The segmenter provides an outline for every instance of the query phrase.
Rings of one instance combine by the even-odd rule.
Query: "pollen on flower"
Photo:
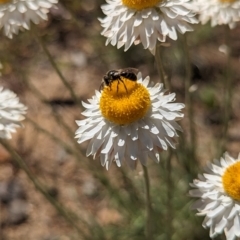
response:
[[[122,81],[117,81],[112,82],[110,86],[105,86],[102,93],[100,100],[100,109],[104,117],[108,120],[112,122],[120,125],[124,125],[129,124],[138,120],[144,117],[147,112],[149,108],[151,103],[150,99],[150,95],[147,89],[142,84],[123,78],[122,77]]]
[[[141,10],[146,8],[153,7],[162,0],[122,0],[123,5],[128,6],[126,7],[132,8],[137,10]]]
[[[225,171],[222,177],[222,181],[225,192],[231,197],[236,200],[240,201],[240,161],[237,162],[229,166]]]

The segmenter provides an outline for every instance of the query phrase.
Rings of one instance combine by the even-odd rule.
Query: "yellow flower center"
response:
[[[0,4],[3,4],[11,2],[11,0],[0,0]]]
[[[137,81],[132,81],[122,77],[121,80],[114,80],[109,86],[105,86],[102,92],[100,100],[100,109],[104,118],[116,124],[123,125],[129,124],[140,119],[144,117],[147,112],[149,108],[151,103],[150,99],[150,95],[147,89],[143,85],[136,82]]]
[[[223,186],[226,193],[231,197],[236,200],[240,201],[240,161],[237,162],[227,168],[222,177]]]
[[[236,1],[237,0],[218,0],[222,3],[232,3]]]
[[[155,5],[161,1],[163,0],[122,0],[123,5],[127,6],[128,7],[133,9],[140,10],[147,8],[157,6]]]

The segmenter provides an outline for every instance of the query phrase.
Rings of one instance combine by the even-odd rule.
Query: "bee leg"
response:
[[[118,89],[119,81],[118,79],[117,87],[117,91],[118,93]]]
[[[123,84],[127,93],[128,93],[127,87],[126,86],[123,80],[121,79],[118,80],[121,81]]]

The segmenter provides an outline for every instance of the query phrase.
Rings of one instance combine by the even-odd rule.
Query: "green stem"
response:
[[[219,155],[220,157],[225,150],[226,152],[227,134],[229,126],[229,122],[231,113],[231,102],[232,90],[231,85],[232,87],[231,66],[230,64],[231,60],[231,51],[229,41],[230,30],[229,29],[227,25],[225,28],[225,43],[227,47],[227,54],[226,52],[227,57],[226,66],[226,70],[224,80],[224,116],[223,129],[220,151],[221,151]]]
[[[167,185],[167,223],[168,221],[167,227],[168,225],[167,232],[167,239],[170,240],[172,236],[172,221],[173,217],[172,204],[172,193],[174,192],[173,187],[174,187],[172,179],[172,163],[171,165],[172,160],[173,150],[171,149],[170,148],[168,157],[166,160],[167,179],[166,177]]]
[[[185,83],[185,102],[188,116],[189,124],[190,144],[191,162],[194,162],[195,158],[196,138],[194,122],[193,100],[191,92],[189,91],[191,84],[191,78],[192,74],[190,57],[189,50],[187,42],[187,38],[185,34],[184,37],[184,48],[186,76]]]
[[[44,52],[52,66],[55,71],[64,85],[68,90],[71,96],[75,102],[77,104],[81,105],[80,102],[80,101],[76,95],[72,87],[65,78],[55,62],[53,58],[45,44],[45,43],[42,38],[38,35],[34,29],[33,27],[33,31],[35,36],[42,48]]]
[[[155,59],[157,67],[158,73],[162,82],[164,83],[166,90],[167,88],[170,92],[171,90],[171,85],[169,81],[168,77],[165,72],[164,69],[164,67],[162,61],[161,54],[162,56],[161,48],[162,48],[159,42],[156,47]]]
[[[77,230],[77,232],[83,236],[87,239],[89,239],[87,235],[80,229],[76,223],[76,218],[74,215],[75,220],[71,217],[72,213],[71,213],[67,210],[49,194],[39,181],[36,178],[32,173],[24,161],[15,151],[12,147],[6,140],[0,139],[0,142],[4,147],[11,155],[12,156],[12,160],[25,172],[28,177],[32,182],[37,190],[52,204],[58,212],[59,214],[63,216],[66,221]]]
[[[144,174],[145,187],[146,195],[146,214],[147,212],[146,221],[146,227],[145,231],[146,236],[146,240],[151,240],[153,239],[152,224],[152,210],[150,194],[150,184],[149,180],[148,171],[146,166],[142,165],[143,170]]]

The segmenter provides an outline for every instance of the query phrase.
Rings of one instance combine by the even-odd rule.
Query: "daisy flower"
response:
[[[199,15],[199,19],[202,24],[206,24],[209,21],[211,21],[211,26],[213,27],[217,25],[228,24],[231,29],[235,27],[236,23],[236,22],[240,20],[240,1],[238,0],[193,0],[192,5],[195,10]]]
[[[136,44],[142,42],[144,48],[154,52],[155,47],[158,39],[161,42],[165,42],[167,36],[173,40],[177,40],[177,32],[183,34],[188,31],[193,31],[191,24],[199,23],[194,16],[195,14],[189,10],[188,0],[107,0],[107,4],[102,6],[102,10],[106,16],[104,19],[100,19],[101,24],[104,29],[101,34],[107,38],[106,45],[110,43],[118,48],[125,46],[125,51],[127,51],[133,43]]]
[[[89,103],[82,103],[86,109],[82,114],[87,118],[76,122],[79,127],[75,134],[79,144],[90,139],[90,142],[87,149],[87,156],[93,155],[94,159],[99,157],[102,165],[108,169],[112,162],[115,161],[118,167],[122,166],[123,161],[126,161],[129,166],[133,169],[135,168],[138,160],[144,165],[146,165],[147,159],[150,158],[159,163],[160,157],[159,153],[163,150],[167,150],[168,146],[175,148],[175,139],[173,138],[178,136],[176,130],[181,130],[180,126],[175,121],[182,119],[184,114],[179,111],[184,108],[184,104],[178,103],[172,103],[175,99],[175,93],[164,94],[163,84],[159,83],[155,84],[149,82],[149,77],[143,79],[140,72],[134,81],[129,78],[122,77],[118,80],[112,81],[110,85],[105,85],[101,92],[97,91],[94,97],[88,100]]]
[[[18,34],[19,30],[28,29],[29,31],[31,22],[38,24],[42,20],[47,20],[48,18],[47,14],[52,6],[58,2],[58,0],[0,0],[0,28],[4,28],[4,33],[7,37],[12,38],[14,34]]]
[[[2,87],[0,87],[0,138],[9,139],[11,139],[11,133],[16,132],[16,128],[22,126],[20,122],[24,119],[24,116],[23,116],[26,112],[27,108],[23,104],[19,102],[19,99],[16,94],[9,90],[5,89],[4,91]]]
[[[190,191],[190,196],[200,198],[192,206],[193,209],[197,209],[198,213],[197,215],[204,216],[203,227],[210,228],[210,237],[213,238],[224,232],[227,240],[233,240],[240,237],[240,153],[237,159],[235,159],[225,153],[224,157],[219,160],[221,161],[215,160],[214,164],[209,164],[207,167],[207,173],[198,176],[198,179],[195,179],[192,184],[189,185],[196,189]]]

